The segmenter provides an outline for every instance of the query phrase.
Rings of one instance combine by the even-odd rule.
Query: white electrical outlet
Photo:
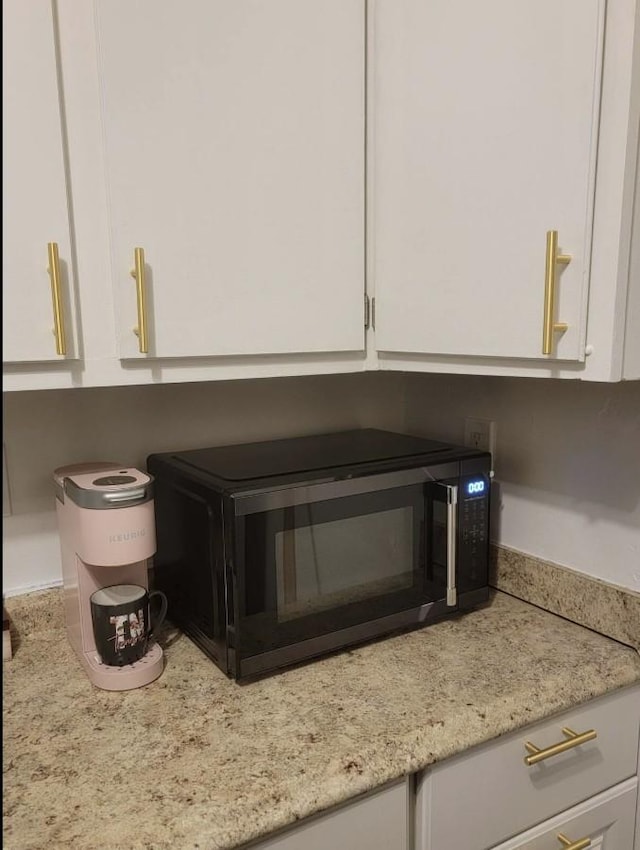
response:
[[[495,456],[496,424],[493,420],[489,420],[477,418],[465,418],[465,445],[472,448],[490,452],[493,458]]]
[[[12,512],[8,477],[6,459],[6,450],[3,443],[3,517],[11,516]]]

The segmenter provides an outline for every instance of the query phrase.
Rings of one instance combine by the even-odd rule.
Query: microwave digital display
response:
[[[466,497],[470,497],[484,495],[487,489],[487,484],[486,479],[480,478],[467,481],[464,487]]]

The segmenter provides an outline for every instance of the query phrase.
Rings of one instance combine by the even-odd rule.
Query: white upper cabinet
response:
[[[77,353],[72,253],[53,18],[51,0],[4,0],[3,9],[3,361],[9,363],[61,361]]]
[[[182,0],[97,0],[98,81],[101,93],[112,280],[115,293],[119,358],[179,357],[363,351],[364,347],[364,131],[365,13],[363,0]],[[147,324],[148,354],[141,354],[141,335],[133,332],[142,322]],[[144,277],[131,275],[136,247]]]
[[[386,369],[603,380],[640,379],[640,237],[638,147],[640,119],[640,0],[213,0],[30,0],[3,4],[3,214],[4,390],[204,380]],[[365,262],[372,322],[365,333]],[[556,232],[555,259],[546,247]]]
[[[604,20],[604,0],[493,0],[477,4],[461,0],[379,0],[375,3],[373,93],[374,232],[377,346],[379,350],[515,358],[542,358],[546,233],[557,230],[559,251],[572,257],[568,264],[554,263],[555,302],[551,321],[566,323],[566,331],[554,333],[550,357],[579,361],[585,357],[586,303],[588,288]]]
[[[461,0],[371,0],[370,31],[369,263],[371,288],[375,290],[375,344],[382,368],[572,377],[611,381],[640,375],[640,357],[625,339],[640,331],[625,324],[626,304],[640,300],[640,284],[629,272],[640,102],[640,46],[638,10],[635,0],[489,0],[481,4]]]

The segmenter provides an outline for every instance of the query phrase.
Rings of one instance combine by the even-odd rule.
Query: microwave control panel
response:
[[[462,479],[459,491],[459,514],[461,551],[459,555],[464,575],[469,579],[472,585],[486,580],[488,539],[488,521],[490,482],[485,475],[476,475],[472,477]]]

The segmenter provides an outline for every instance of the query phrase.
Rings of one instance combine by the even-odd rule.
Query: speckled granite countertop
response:
[[[13,661],[4,664],[4,847],[9,850],[130,848],[134,850],[210,850],[233,847],[479,743],[640,679],[639,653],[601,635],[497,591],[483,609],[426,628],[339,654],[242,687],[230,681],[185,637],[179,634],[166,648],[167,666],[161,678],[144,689],[116,694],[97,690],[87,681],[66,640],[57,590],[8,605],[21,633]]]

